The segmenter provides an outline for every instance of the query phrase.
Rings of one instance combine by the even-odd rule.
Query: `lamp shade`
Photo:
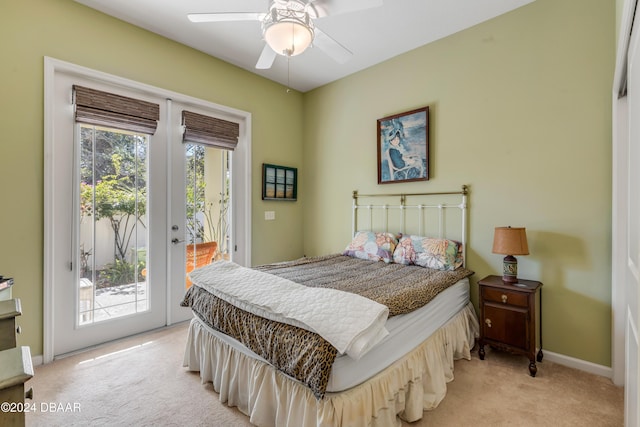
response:
[[[495,229],[493,247],[492,252],[497,254],[510,255],[528,255],[529,251],[527,241],[525,227],[496,227]]]
[[[278,54],[286,56],[295,56],[300,54],[306,50],[312,43],[314,35],[312,25],[308,19],[304,20],[293,17],[281,17],[274,13],[274,21],[265,21],[264,26],[264,38],[268,45]]]

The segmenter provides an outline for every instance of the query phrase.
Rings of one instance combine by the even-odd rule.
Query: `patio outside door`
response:
[[[171,174],[172,178],[170,215],[171,229],[170,238],[171,244],[169,250],[171,291],[170,300],[174,302],[169,308],[172,318],[179,320],[186,320],[192,317],[191,309],[178,307],[185,292],[192,284],[188,277],[189,272],[217,260],[234,258],[232,229],[232,171],[233,152],[225,148],[190,140],[183,133],[186,129],[184,110],[203,120],[220,121],[210,110],[201,108],[197,105],[172,102],[170,108],[174,131],[170,140]]]
[[[45,116],[44,337],[43,361],[47,363],[61,355],[191,318],[191,309],[179,306],[189,285],[187,271],[200,265],[200,248],[215,245],[215,250],[202,256],[205,262],[228,258],[242,265],[251,265],[251,179],[250,114],[186,96],[89,70],[50,58],[45,58]],[[87,108],[83,113],[77,94],[83,91],[89,94],[87,103],[103,98],[105,107],[136,105],[131,114],[125,114],[124,123],[113,124],[112,110]],[[200,140],[199,129],[184,125],[186,111],[214,126],[214,143]],[[149,106],[152,117],[136,123],[135,128],[127,127],[131,118]],[[102,111],[109,111],[104,122],[96,123],[95,114],[105,116]],[[74,105],[69,101],[75,93]]]
[[[54,149],[50,163],[53,169],[52,258],[53,304],[53,357],[123,337],[150,330],[167,324],[167,301],[166,258],[167,153],[165,128],[160,126],[151,132],[122,130],[114,126],[80,123],[68,105],[68,95],[60,98],[60,107],[55,109]],[[165,110],[164,105],[154,99],[132,92],[119,90],[74,76],[61,76],[55,80],[56,93],[77,94],[79,86],[120,96],[137,97],[157,105],[161,115]]]

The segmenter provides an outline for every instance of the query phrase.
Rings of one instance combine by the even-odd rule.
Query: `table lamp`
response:
[[[503,282],[510,283],[517,283],[517,260],[513,255],[528,255],[529,253],[525,229],[524,227],[495,227],[493,247],[492,252],[498,254],[506,255],[503,261]]]

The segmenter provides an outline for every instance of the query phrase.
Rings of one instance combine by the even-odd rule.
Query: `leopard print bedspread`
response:
[[[439,271],[417,266],[408,266],[361,260],[337,254],[259,266],[254,269],[282,277],[307,286],[331,288],[358,294],[390,307],[389,317],[410,312],[425,305],[439,293],[460,280],[473,274],[470,270],[461,268],[454,271]],[[187,292],[181,305],[192,308],[198,317],[211,327],[236,339],[269,362],[277,369],[307,385],[318,399],[324,396],[332,366],[338,351],[319,335],[301,328],[269,320],[240,309],[216,297],[195,284]]]
[[[413,265],[409,266],[398,264],[362,260],[347,256],[337,254],[318,257],[304,258],[293,261],[263,265],[254,269],[276,275],[307,286],[331,288],[358,294],[389,307],[389,317],[411,312],[427,304],[440,292],[464,278],[473,275],[473,271],[463,268],[459,268],[453,271],[442,271]]]
[[[234,338],[270,363],[279,370],[307,385],[318,399],[324,396],[332,366],[337,354],[337,349],[317,334],[298,327],[266,319],[238,308],[217,297],[196,285],[189,288],[181,305],[191,308],[198,317],[210,327]]]

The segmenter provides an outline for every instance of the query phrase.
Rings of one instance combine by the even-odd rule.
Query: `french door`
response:
[[[192,284],[188,277],[190,271],[220,259],[235,260],[234,228],[234,203],[232,190],[234,181],[232,171],[233,151],[182,140],[181,121],[182,111],[186,110],[204,115],[211,114],[210,110],[191,104],[172,101],[169,106],[173,132],[169,149],[172,181],[169,215],[171,225],[169,255],[169,277],[173,285],[171,299],[175,301],[180,299]],[[172,317],[183,320],[191,317],[191,310],[169,307],[174,313]]]
[[[163,270],[166,258],[166,175],[167,153],[165,148],[166,130],[160,126],[153,135],[126,131],[110,127],[76,123],[68,104],[73,85],[81,83],[102,91],[114,91],[110,86],[67,75],[56,78],[55,89],[61,107],[54,110],[55,125],[53,138],[55,145],[50,162],[53,170],[52,252],[53,310],[53,352],[55,356],[166,325],[167,285],[166,275],[150,273]],[[165,106],[160,105],[161,115]]]
[[[45,59],[45,171],[44,362],[50,362],[54,357],[120,338],[189,319],[192,315],[190,310],[179,305],[189,284],[187,271],[195,267],[198,250],[215,242],[216,249],[204,256],[204,260],[231,259],[243,265],[250,265],[250,114],[51,59]],[[76,123],[70,99],[74,84],[159,105],[159,119],[154,133],[124,131],[104,125]],[[234,152],[184,142],[180,114],[185,107],[197,113],[221,116],[240,125],[240,143]]]

